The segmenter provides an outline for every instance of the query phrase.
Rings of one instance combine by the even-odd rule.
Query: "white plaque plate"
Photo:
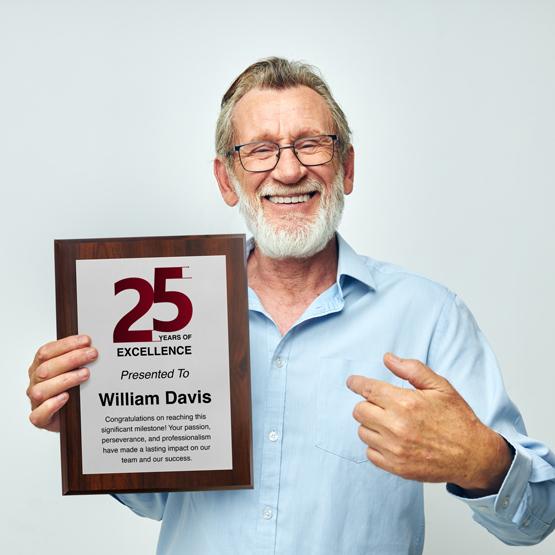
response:
[[[80,387],[80,397],[83,474],[217,470],[232,469],[232,457],[226,277],[226,256],[209,256],[91,259],[76,261],[78,333],[90,335],[99,354],[97,360],[89,365],[91,378]],[[166,324],[183,318],[181,302],[185,297],[191,302],[192,314],[185,326],[173,331],[157,331]],[[181,276],[155,281],[156,268],[181,268]],[[122,330],[152,335],[150,340],[121,341]],[[128,287],[129,283],[139,284],[140,288]],[[119,292],[115,292],[118,281],[122,283]],[[119,335],[114,331],[119,322]]]

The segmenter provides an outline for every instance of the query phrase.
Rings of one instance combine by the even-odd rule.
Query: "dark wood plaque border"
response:
[[[80,392],[78,387],[72,389],[67,403],[61,412],[61,436],[62,494],[111,493],[252,488],[252,435],[246,263],[244,235],[204,235],[192,236],[80,239],[55,241],[56,304],[57,314],[57,338],[78,333],[75,260],[81,259],[134,258],[185,256],[226,255],[231,416],[233,469],[229,470],[96,474],[82,474],[80,406]]]

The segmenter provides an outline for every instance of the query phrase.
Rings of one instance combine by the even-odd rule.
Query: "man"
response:
[[[159,554],[286,553],[402,555],[422,553],[424,535],[422,482],[447,482],[449,491],[473,508],[475,519],[508,544],[531,544],[539,541],[555,527],[555,457],[545,446],[526,437],[521,417],[506,395],[494,357],[466,306],[446,288],[396,267],[357,255],[336,232],[345,198],[353,189],[354,155],[348,123],[325,83],[310,66],[272,57],[249,66],[225,93],[217,126],[214,171],[224,201],[232,207],[238,204],[252,233],[248,261],[253,413],[254,490],[115,495],[139,515],[162,520]],[[57,431],[57,412],[67,399],[66,390],[88,379],[86,365],[98,355],[86,336],[65,338],[40,348],[30,368],[31,421],[37,426]]]

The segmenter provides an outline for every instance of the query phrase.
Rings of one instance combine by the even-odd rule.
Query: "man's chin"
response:
[[[285,240],[295,241],[310,235],[312,231],[312,222],[308,221],[289,220],[287,221],[283,221],[266,226],[265,234],[268,235],[270,234],[281,237]]]
[[[280,260],[287,259],[305,259],[313,256],[325,248],[331,237],[324,237],[321,233],[317,233],[309,226],[297,227],[285,226],[269,226],[264,229],[251,230],[253,233],[255,243],[263,255],[269,258]]]

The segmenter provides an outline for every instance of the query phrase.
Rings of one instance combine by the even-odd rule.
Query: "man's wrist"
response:
[[[482,497],[498,493],[511,466],[515,453],[514,449],[501,435],[490,429],[484,426],[485,429],[482,438],[475,447],[473,455],[470,459],[474,462],[474,467],[468,475],[472,477],[467,480],[463,480],[454,483],[464,490],[467,497]],[[476,457],[476,449],[480,454]]]

